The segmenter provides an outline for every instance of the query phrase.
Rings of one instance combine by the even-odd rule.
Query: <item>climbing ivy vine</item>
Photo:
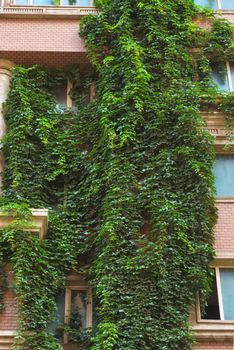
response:
[[[200,291],[205,297],[209,290],[210,263],[213,257],[213,228],[216,218],[212,169],[214,158],[213,139],[206,129],[198,110],[207,95],[213,104],[218,94],[210,80],[210,58],[215,51],[220,62],[224,59],[232,38],[233,28],[225,21],[215,20],[211,12],[202,12],[189,0],[104,0],[97,3],[101,10],[97,16],[89,16],[83,22],[81,29],[92,65],[89,74],[79,73],[77,68],[69,67],[61,71],[49,71],[36,66],[29,68],[15,67],[6,110],[8,132],[3,142],[3,149],[6,159],[1,210],[15,215],[13,223],[2,231],[1,246],[3,255],[8,257],[15,274],[15,286],[19,303],[20,333],[15,345],[24,349],[45,350],[61,349],[47,327],[55,310],[55,293],[64,285],[65,277],[71,269],[81,269],[86,272],[92,286],[98,314],[98,325],[86,346],[92,350],[170,350],[193,349],[193,340],[188,323],[188,317],[196,292]],[[48,237],[42,241],[25,230],[30,227],[30,209],[47,207],[51,210]],[[74,103],[73,109],[64,109],[57,105],[53,91],[55,86],[69,78],[73,83],[72,95]],[[198,14],[209,16],[210,30],[199,27],[194,20]],[[96,85],[96,100],[88,102],[86,91],[91,81]],[[199,56],[195,59],[192,52],[194,47],[199,48]]]

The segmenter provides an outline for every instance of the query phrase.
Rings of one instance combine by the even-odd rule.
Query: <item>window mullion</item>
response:
[[[220,317],[221,320],[224,320],[224,311],[223,306],[222,293],[221,284],[220,275],[220,271],[218,267],[215,268],[216,275],[217,289],[219,305]]]
[[[226,62],[227,78],[228,79],[229,91],[233,91],[233,86],[232,82],[231,71],[229,62]]]
[[[222,8],[221,0],[217,0],[217,5],[219,10],[223,9]]]
[[[64,322],[66,324],[68,324],[70,320],[71,310],[71,290],[70,288],[66,288],[65,295],[65,305]],[[64,343],[67,344],[68,342],[68,336],[65,332],[64,334]]]

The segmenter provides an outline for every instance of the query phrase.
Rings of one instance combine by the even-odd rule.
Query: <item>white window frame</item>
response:
[[[220,10],[222,9],[221,3],[221,0],[216,0],[217,6],[219,11]]]
[[[72,310],[71,311],[72,303],[72,291],[85,291],[87,292],[86,313],[86,323],[85,327],[90,329],[93,325],[93,307],[92,290],[88,285],[86,281],[82,278],[82,274],[79,275],[76,275],[68,277],[68,280],[70,280],[74,282],[72,286],[66,286],[65,289],[65,303],[64,318],[64,322],[65,324],[69,324],[71,316]],[[69,341],[69,335],[64,332],[63,340],[66,345]]]
[[[233,92],[233,84],[231,75],[231,71],[230,64],[229,62],[225,62],[226,64],[227,80],[228,80],[229,92]]]

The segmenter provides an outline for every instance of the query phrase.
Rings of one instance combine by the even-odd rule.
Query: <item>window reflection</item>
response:
[[[215,162],[214,166],[214,170],[215,182],[217,196],[225,196],[223,197],[230,196],[234,196],[234,155],[218,155]]]

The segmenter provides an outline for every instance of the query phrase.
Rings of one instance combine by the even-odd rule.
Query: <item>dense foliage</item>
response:
[[[188,323],[189,312],[196,292],[202,289],[204,296],[209,289],[209,265],[213,255],[213,227],[215,222],[214,195],[212,168],[214,158],[213,141],[199,113],[203,93],[211,93],[209,58],[213,49],[223,56],[230,43],[232,29],[226,22],[210,20],[214,24],[211,30],[200,29],[193,21],[198,12],[192,0],[99,0],[102,10],[98,16],[90,16],[83,22],[82,31],[95,73],[86,79],[73,68],[60,72],[50,72],[37,67],[15,69],[6,110],[8,132],[3,144],[7,165],[4,175],[4,190],[2,198],[2,210],[14,213],[15,219],[12,225],[3,231],[1,247],[13,267],[20,310],[21,332],[18,342],[24,349],[53,350],[61,348],[46,328],[55,309],[54,294],[64,283],[64,277],[69,270],[77,267],[87,272],[98,307],[98,326],[89,346],[93,350],[153,350],[191,350],[193,343]],[[29,207],[50,207],[50,223],[48,236],[43,242],[28,232],[30,214]],[[58,106],[52,93],[55,86],[61,83],[65,77],[73,81],[74,109],[65,110]],[[91,78],[95,80],[97,92],[95,101],[88,103],[86,91]],[[199,57],[195,60],[191,53],[193,46],[200,47]]]

